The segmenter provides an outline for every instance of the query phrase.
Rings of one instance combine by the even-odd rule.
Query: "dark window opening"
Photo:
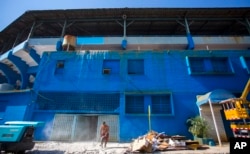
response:
[[[111,73],[111,69],[103,69],[103,74],[110,74]]]
[[[62,74],[64,69],[65,61],[63,60],[58,60],[56,64],[56,67],[55,74]]]
[[[139,74],[144,74],[144,60],[140,59],[137,59],[133,60],[128,60],[128,74],[133,75],[133,74],[137,75],[135,74],[141,75]]]
[[[214,74],[219,74],[223,75],[232,74],[234,73],[233,69],[229,60],[227,57],[188,57],[187,62],[189,74],[204,74],[204,75],[209,74],[216,75]]]
[[[120,72],[120,61],[118,60],[113,59],[109,60],[111,59],[107,60],[105,59],[103,62],[103,71],[102,73],[107,75],[110,74],[119,74]]]
[[[144,96],[143,96],[127,95],[126,98],[126,102],[125,113],[130,114],[142,114],[146,113],[144,111]]]

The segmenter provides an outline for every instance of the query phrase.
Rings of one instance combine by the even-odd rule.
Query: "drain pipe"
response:
[[[222,146],[220,137],[218,129],[217,124],[214,113],[211,100],[210,97],[208,101],[209,101],[209,104],[212,116],[214,125],[215,127],[216,134],[218,139],[219,145],[220,146]]]

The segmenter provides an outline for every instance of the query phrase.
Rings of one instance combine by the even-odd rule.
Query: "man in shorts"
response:
[[[100,130],[101,144],[100,146],[105,148],[107,144],[109,137],[109,126],[105,123],[107,122],[103,122],[103,124],[101,126]]]

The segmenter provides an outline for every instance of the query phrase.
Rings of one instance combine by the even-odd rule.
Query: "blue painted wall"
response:
[[[40,127],[37,127],[34,135],[36,141],[37,140],[41,140],[43,141],[50,140],[50,136],[52,131],[53,121],[55,113],[56,112],[39,112],[35,110],[33,113],[33,116],[31,118],[32,121],[41,121],[45,122],[45,125]]]
[[[131,139],[144,134],[149,130],[148,123],[148,114],[139,115],[125,114],[125,97],[127,92],[131,92],[137,94],[144,94],[148,95],[156,93],[171,93],[173,108],[173,115],[151,115],[152,129],[159,132],[164,132],[171,135],[179,134],[180,135],[185,135],[191,138],[191,134],[187,132],[186,119],[199,113],[196,104],[196,95],[201,95],[206,93],[215,89],[225,89],[235,93],[241,93],[249,77],[248,72],[242,66],[240,60],[240,56],[250,56],[249,51],[233,51],[228,50],[212,51],[192,51],[188,50],[178,51],[173,50],[169,51],[107,51],[83,52],[79,53],[73,52],[61,52],[61,51],[43,54],[38,70],[34,88],[36,93],[43,92],[83,92],[94,93],[120,93],[120,105],[119,109],[120,125],[120,141],[131,141]],[[228,57],[232,66],[234,73],[225,75],[212,74],[208,75],[189,75],[186,60],[186,56],[207,57]],[[132,75],[128,74],[128,59],[144,60],[144,73],[139,75]],[[120,73],[114,74],[103,74],[104,60],[119,60],[118,69]],[[33,115],[32,120],[42,120],[51,123],[54,114],[59,112],[55,110],[43,113],[38,113],[42,111],[37,110]],[[42,139],[48,139],[48,137],[43,133]],[[48,126],[47,131],[49,135],[51,127]],[[88,113],[95,113],[93,110]],[[63,112],[71,112],[69,110]]]
[[[0,119],[1,124],[9,120],[31,120],[46,121],[45,126],[37,130],[35,136],[37,140],[48,140],[51,133],[53,117],[57,113],[75,113],[84,114],[88,113],[95,114],[119,114],[120,141],[131,141],[131,139],[144,134],[149,130],[148,116],[146,112],[143,114],[129,114],[125,113],[126,103],[126,94],[142,95],[145,96],[145,106],[151,103],[150,95],[159,93],[170,94],[172,102],[172,114],[151,115],[151,126],[153,130],[160,132],[164,132],[171,135],[176,134],[185,135],[191,138],[191,134],[187,132],[186,119],[199,113],[196,104],[196,95],[201,95],[206,93],[215,89],[225,89],[235,93],[241,93],[249,77],[247,70],[242,66],[240,57],[250,57],[249,51],[243,51],[191,51],[187,50],[181,51],[107,51],[83,52],[79,53],[73,52],[61,52],[45,53],[42,58],[37,73],[35,83],[34,90],[20,91],[0,94]],[[44,94],[53,92],[65,94],[66,93],[73,93],[81,95],[82,93],[99,94],[119,94],[119,107],[114,111],[100,110],[96,111],[76,110],[68,109],[59,111],[56,109],[42,110],[39,105],[37,97],[37,94],[42,93]],[[233,73],[225,75],[212,74],[208,75],[189,75],[186,59],[187,56],[198,57],[223,57],[227,56],[233,69]],[[128,61],[133,60],[142,61],[144,65],[134,67],[144,67],[142,74],[136,75],[132,74],[128,74],[128,69],[132,69],[128,65]],[[103,68],[112,67],[111,74],[103,74]],[[46,98],[45,102],[53,105],[52,99],[44,95],[38,97]],[[66,105],[69,101],[62,97],[59,102]]]
[[[34,101],[33,102],[34,98],[32,92],[28,90],[28,91],[4,93],[0,93],[0,115],[1,117],[0,124],[4,124],[4,122],[9,121],[17,121],[30,120],[33,113]]]
[[[57,52],[44,54],[36,77],[35,89],[42,91],[42,90],[51,91],[136,91],[141,90],[145,91],[156,90],[158,91],[165,90],[173,92],[187,92],[204,93],[215,89],[216,88],[223,88],[232,91],[241,91],[245,84],[249,76],[246,70],[242,67],[239,57],[243,55],[249,56],[248,51],[214,51],[211,53],[208,51],[162,51],[158,52],[148,51],[125,51],[127,52],[121,51],[101,52],[79,54],[72,52]],[[189,75],[187,65],[185,60],[186,56],[228,56],[232,64],[235,73],[231,75]],[[120,74],[106,76],[102,74],[103,60],[105,59],[116,59],[120,60]],[[144,59],[144,75],[127,75],[127,59]],[[55,73],[58,60],[64,60],[64,68],[60,74]],[[243,81],[241,82],[231,82],[233,81]],[[223,84],[222,81],[229,84]]]

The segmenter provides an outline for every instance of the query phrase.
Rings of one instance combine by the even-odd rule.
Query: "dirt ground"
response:
[[[35,146],[32,150],[28,151],[26,151],[26,154],[133,154],[130,152],[128,152],[131,143],[108,143],[106,148],[102,148],[100,147],[98,142],[54,142],[50,141],[52,142],[36,142]],[[223,145],[221,146],[208,146],[208,149],[200,150],[182,150],[172,151],[154,152],[154,154],[229,154],[229,143],[223,143]]]

